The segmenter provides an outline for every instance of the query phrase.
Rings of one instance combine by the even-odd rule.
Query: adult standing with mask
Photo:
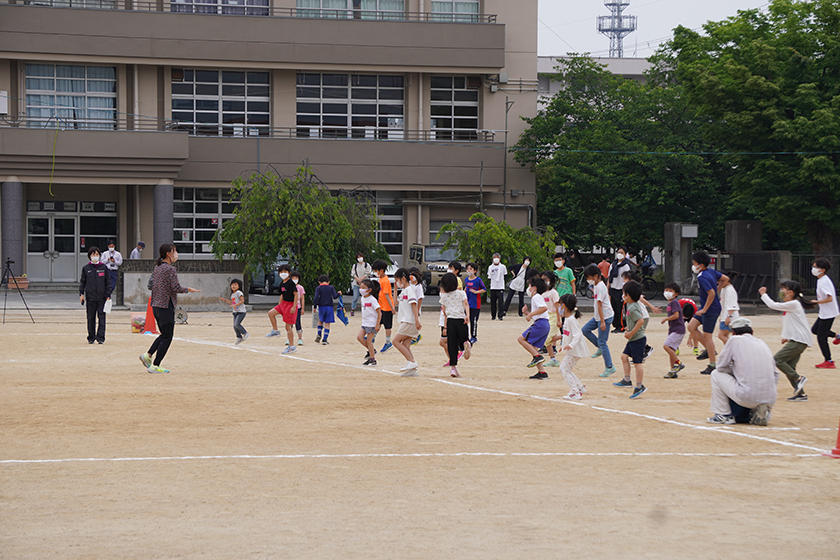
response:
[[[491,309],[491,320],[495,320],[498,316],[499,321],[503,319],[503,296],[505,284],[505,278],[507,274],[507,269],[505,265],[501,263],[500,254],[495,252],[492,257],[492,263],[488,268],[487,274],[490,281]]]
[[[623,247],[619,247],[616,252],[615,259],[610,265],[609,274],[607,281],[611,305],[614,315],[614,333],[622,332],[625,330],[622,316],[623,298],[623,289],[625,282],[622,276],[624,272],[629,272],[631,269],[631,264],[627,258],[627,250]]]
[[[142,252],[145,248],[145,243],[142,241],[138,241],[136,247],[131,251],[129,259],[132,260],[138,260],[142,258]]]
[[[520,317],[523,315],[522,310],[524,303],[524,296],[527,282],[533,274],[530,269],[530,265],[531,261],[530,257],[526,256],[521,264],[513,267],[512,272],[514,277],[509,284],[503,311],[503,315],[507,314],[510,304],[515,292],[518,296],[518,300],[519,304],[518,308]]]
[[[108,239],[108,249],[101,255],[101,260],[107,268],[111,283],[112,289],[116,290],[118,274],[118,268],[122,265],[123,259],[122,255],[115,248],[115,243],[113,239]]]
[[[200,292],[193,288],[182,287],[179,283],[176,269],[173,265],[179,259],[176,247],[170,243],[163,243],[159,249],[159,255],[152,275],[151,304],[155,319],[160,330],[160,334],[152,344],[148,351],[140,356],[141,361],[149,373],[170,373],[167,369],[159,367],[168,350],[174,335],[175,311],[177,304],[177,294]]]
[[[351,268],[351,285],[352,289],[351,316],[354,316],[356,306],[360,303],[361,299],[360,288],[361,281],[370,277],[372,270],[371,265],[365,262],[364,255],[360,253],[357,253],[356,260],[357,261]]]

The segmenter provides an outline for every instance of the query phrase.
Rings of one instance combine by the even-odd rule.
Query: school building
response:
[[[399,263],[412,243],[433,244],[438,228],[451,221],[462,222],[479,209],[519,227],[535,223],[535,177],[505,152],[505,142],[514,145],[537,106],[537,0],[0,0],[0,161],[2,258],[16,260],[15,271],[35,282],[75,282],[88,248],[112,236],[125,256],[140,239],[147,243],[145,258],[152,258],[159,243],[175,241],[182,259],[211,259],[209,239],[232,216],[237,203],[227,198],[231,180],[262,170],[291,174],[305,161],[329,188],[373,199],[380,222],[377,237]]]

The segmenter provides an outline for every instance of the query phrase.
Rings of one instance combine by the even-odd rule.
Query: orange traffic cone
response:
[[[832,450],[823,454],[829,457],[836,458],[840,459],[840,428],[838,428],[838,436],[835,448]]]
[[[151,296],[148,301],[144,330],[144,332],[155,334],[160,334],[156,329],[156,324],[154,316],[151,305]]]

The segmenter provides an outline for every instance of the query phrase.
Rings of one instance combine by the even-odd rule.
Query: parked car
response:
[[[443,275],[447,272],[449,263],[456,260],[457,252],[453,249],[449,249],[445,250],[441,247],[431,246],[425,246],[418,244],[412,244],[409,248],[409,256],[407,260],[407,267],[415,266],[420,269],[423,276],[423,287],[425,292],[434,294],[438,293],[438,284]],[[465,273],[466,263],[462,263],[462,277]]]
[[[250,293],[260,293],[266,295],[279,292],[281,281],[278,272],[279,266],[289,263],[288,259],[282,257],[278,255],[270,270],[266,271],[262,266],[258,266],[255,271],[251,276],[249,289]]]

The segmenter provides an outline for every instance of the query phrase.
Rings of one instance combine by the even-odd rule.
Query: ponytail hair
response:
[[[159,246],[159,257],[156,261],[155,267],[161,265],[163,261],[167,256],[168,253],[175,249],[174,244],[170,243],[165,243]]]
[[[379,281],[373,281],[368,278],[364,278],[360,284],[370,290],[370,295],[375,298],[378,298],[380,287]]]
[[[788,280],[780,283],[780,287],[792,291],[794,294],[794,299],[799,301],[805,310],[814,306],[805,299],[801,289],[801,286],[799,282],[792,280]]]
[[[575,295],[571,294],[565,294],[559,298],[559,302],[563,304],[564,308],[569,310],[573,310],[573,314],[576,319],[578,319],[582,316],[577,306],[577,299]]]

